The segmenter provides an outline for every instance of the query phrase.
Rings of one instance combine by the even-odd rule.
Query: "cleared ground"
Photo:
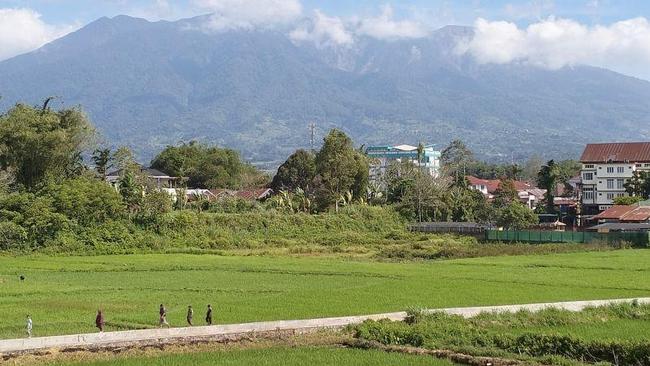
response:
[[[266,320],[295,319],[377,313],[403,310],[410,307],[441,307],[489,305],[649,296],[650,292],[650,250],[624,250],[618,251],[515,257],[495,257],[448,261],[409,263],[384,263],[327,258],[249,257],[227,257],[207,255],[148,255],[81,257],[0,257],[0,338],[12,338],[24,336],[24,315],[32,314],[35,336],[58,334],[93,332],[96,308],[105,309],[108,330],[152,327],[156,325],[158,305],[164,303],[169,311],[171,325],[184,325],[187,304],[195,307],[195,322],[202,322],[204,305],[210,303],[215,307],[214,322],[219,323],[235,323]],[[24,274],[25,281],[18,280]]]

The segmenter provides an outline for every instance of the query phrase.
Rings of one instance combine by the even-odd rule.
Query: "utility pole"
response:
[[[312,151],[314,151],[315,137],[315,130],[316,126],[315,123],[311,122],[309,126],[310,130],[310,147]]]

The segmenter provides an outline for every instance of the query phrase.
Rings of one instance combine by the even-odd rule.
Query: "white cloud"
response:
[[[292,22],[298,18],[302,13],[302,6],[299,0],[194,0],[194,5],[203,11],[207,11],[213,13],[209,21],[206,25],[207,29],[216,30],[241,29],[252,29],[259,26],[266,27],[281,24],[287,24]]]
[[[635,76],[650,79],[650,22],[645,18],[641,17],[617,22],[607,26],[600,25],[587,26],[572,20],[551,18],[532,24],[525,28],[520,28],[513,23],[501,21],[489,21],[479,18],[475,23],[475,36],[470,40],[460,43],[457,48],[458,52],[472,54],[479,63],[499,63],[522,62],[552,69],[582,64],[602,67]]]
[[[34,50],[53,40],[62,36],[74,30],[76,26],[56,26],[45,23],[41,18],[40,14],[28,8],[0,8],[0,60],[8,59],[14,56]]]
[[[419,23],[409,20],[405,20],[397,21],[393,19],[393,10],[389,4],[382,7],[382,11],[380,15],[376,17],[369,17],[360,19],[356,33],[360,35],[365,35],[382,40],[391,40],[413,38],[420,38],[426,36],[428,33],[424,26]]]
[[[306,41],[315,43],[317,47],[348,46],[354,42],[352,34],[347,30],[345,25],[341,18],[337,17],[330,17],[315,9],[313,17],[310,22],[299,27],[291,32],[289,36],[294,42],[302,42]]]

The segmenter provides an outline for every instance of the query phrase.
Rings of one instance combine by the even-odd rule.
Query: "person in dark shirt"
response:
[[[160,316],[159,321],[159,326],[161,327],[164,325],[169,327],[169,324],[166,318],[166,312],[167,312],[163,304],[160,304],[159,313]]]
[[[207,309],[206,318],[206,322],[208,325],[212,325],[212,309],[211,305],[208,305]]]
[[[103,333],[104,323],[104,316],[102,310],[98,310],[95,321],[97,329],[98,328],[101,334],[102,331]]]
[[[187,317],[187,322],[189,326],[191,326],[193,325],[192,320],[193,322],[193,310],[191,305],[188,306]]]

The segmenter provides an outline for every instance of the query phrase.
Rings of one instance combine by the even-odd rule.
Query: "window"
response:
[[[642,167],[642,164],[637,164],[634,166],[638,167]]]
[[[585,188],[583,194],[584,192],[584,200],[593,200],[594,198],[594,192],[592,188]]]
[[[644,166],[646,167],[650,167],[650,163],[645,163]]]
[[[616,188],[619,189],[624,189],[625,179],[617,179],[616,182]]]
[[[583,175],[583,179],[586,180],[593,180],[593,173],[591,172],[585,172]]]
[[[614,167],[607,167],[607,173],[614,173]]]
[[[607,193],[607,199],[609,200],[613,200],[614,198],[614,193]]]
[[[614,181],[616,180],[612,179],[607,179],[607,189],[614,189]]]
[[[617,167],[617,173],[623,173],[625,172],[625,168],[623,167]]]
[[[586,169],[593,169],[594,167],[594,165],[592,164],[585,164],[584,167]]]

